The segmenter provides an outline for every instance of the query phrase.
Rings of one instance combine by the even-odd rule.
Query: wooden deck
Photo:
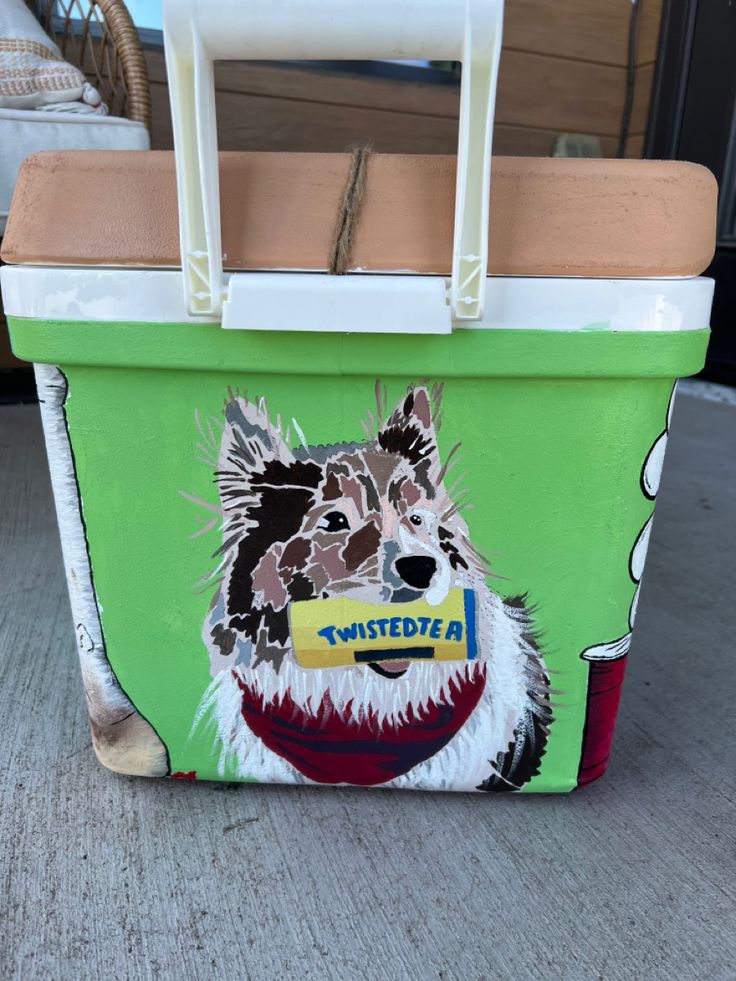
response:
[[[734,674],[736,561],[736,407],[681,395],[677,404],[613,761],[603,780],[568,797],[510,799],[318,789],[302,791],[118,778],[97,766],[90,748],[37,410],[31,406],[0,407],[0,584],[0,689],[2,801],[0,812],[0,977],[19,979],[361,979],[462,979],[586,979],[732,979],[736,954]]]

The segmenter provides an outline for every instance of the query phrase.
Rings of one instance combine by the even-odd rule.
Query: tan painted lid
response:
[[[615,277],[696,276],[708,266],[714,252],[717,191],[715,178],[702,166],[677,162],[499,157],[495,159],[492,182],[489,273],[504,275]],[[3,261],[13,263],[171,267],[180,265],[174,159],[171,152],[69,151],[35,154],[25,162],[18,180],[2,249]],[[350,157],[346,154],[224,153],[220,157],[224,263],[227,269],[326,269]],[[376,155],[369,160],[366,194],[353,249],[352,268],[376,271],[410,270],[421,273],[449,274],[451,268],[455,167],[454,156]]]

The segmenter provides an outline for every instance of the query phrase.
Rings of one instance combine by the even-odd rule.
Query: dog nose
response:
[[[427,589],[436,570],[437,566],[435,559],[429,556],[409,556],[400,558],[396,561],[395,566],[399,576],[408,585],[417,589]]]

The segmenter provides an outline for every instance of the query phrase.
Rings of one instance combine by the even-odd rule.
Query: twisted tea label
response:
[[[290,611],[291,634],[296,658],[302,667],[311,668],[344,666],[391,660],[473,660],[477,655],[475,594],[471,589],[453,589],[441,604],[432,606],[423,600],[392,604],[369,604],[344,597],[291,603]]]

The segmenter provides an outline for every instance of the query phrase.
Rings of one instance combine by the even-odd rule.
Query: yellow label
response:
[[[369,604],[341,597],[329,599],[294,602],[290,608],[291,637],[296,658],[302,667],[310,668],[343,666],[390,660],[439,660],[446,661],[474,659],[477,653],[476,636],[475,593],[471,590],[453,589],[441,604],[432,606],[423,600],[391,604]]]

